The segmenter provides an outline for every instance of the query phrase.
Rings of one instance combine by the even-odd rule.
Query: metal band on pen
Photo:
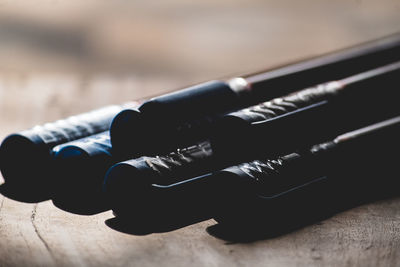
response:
[[[236,77],[231,79],[227,82],[230,88],[240,96],[249,94],[251,91],[251,84],[244,78],[240,77]]]

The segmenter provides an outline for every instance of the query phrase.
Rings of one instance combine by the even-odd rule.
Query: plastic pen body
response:
[[[354,131],[339,136],[329,141],[274,158],[266,158],[243,163],[209,174],[169,184],[152,184],[137,201],[113,207],[117,216],[127,217],[134,215],[141,203],[146,203],[146,207],[152,212],[146,214],[150,220],[165,218],[169,216],[183,217],[215,218],[221,223],[239,226],[270,226],[277,227],[287,224],[300,224],[302,220],[311,217],[319,218],[320,215],[330,214],[359,201],[398,193],[397,181],[399,174],[396,168],[399,159],[390,156],[396,154],[400,148],[400,116]]]
[[[111,128],[111,136],[113,145],[119,154],[130,156],[149,155],[171,151],[179,147],[185,147],[204,139],[210,134],[210,129],[218,116],[226,113],[307,87],[329,80],[339,79],[386,64],[400,60],[400,34],[385,39],[379,40],[294,64],[281,67],[263,73],[222,81],[213,81],[152,99],[145,103],[139,108],[141,113],[135,111],[127,110],[118,115]],[[158,151],[151,148],[158,147]]]
[[[34,181],[44,180],[55,170],[51,170],[51,151],[53,147],[61,144],[105,131],[109,129],[112,119],[123,109],[136,105],[138,103],[132,102],[120,106],[116,105],[103,108],[86,113],[74,116],[61,120],[32,128],[32,129],[13,134],[7,137],[2,143],[0,150],[0,167],[6,183],[17,183],[20,181],[36,183]]]
[[[286,94],[302,88],[304,88],[331,80],[337,80],[400,60],[400,51],[399,47],[400,41],[400,35],[396,34],[385,38],[373,41],[317,57],[273,69],[269,71],[247,75],[243,77],[253,90],[255,97],[266,100]]]
[[[379,98],[388,102],[397,100],[394,96],[397,90],[396,82],[398,78],[400,64],[397,63],[344,79],[347,82],[331,82],[297,92],[287,96],[269,101],[260,105],[242,110],[225,116],[212,141],[212,150],[201,159],[175,155],[142,158],[123,162],[113,167],[106,176],[106,188],[121,188],[110,190],[115,192],[127,190],[136,190],[128,194],[118,194],[118,203],[129,203],[129,197],[136,198],[136,194],[141,195],[142,191],[134,189],[154,183],[162,184],[182,181],[182,178],[192,178],[198,175],[204,175],[218,167],[222,168],[227,165],[267,156],[274,156],[308,146],[328,139],[342,132],[376,122],[398,111],[396,106],[390,104],[376,109],[374,105]],[[382,86],[380,93],[384,90],[386,96],[381,96],[376,93],[378,84]],[[200,163],[201,168],[193,167]],[[193,164],[185,164],[187,160]],[[387,100],[388,95],[392,96]]]
[[[399,175],[397,168],[398,159],[392,156],[400,150],[400,117],[397,117],[354,131],[341,135],[330,141],[315,145],[310,148],[273,159],[263,160],[258,160],[228,168],[219,173],[226,183],[236,180],[236,188],[229,193],[229,201],[220,201],[219,211],[215,215],[219,221],[234,224],[264,224],[269,221],[281,222],[289,218],[300,221],[302,216],[314,216],[318,214],[331,213],[364,201],[387,197],[398,193],[397,182]]]
[[[112,154],[112,148],[108,131],[98,134],[74,141],[63,144],[58,146],[53,149],[53,157],[54,163],[57,167],[60,173],[53,183],[54,189],[53,193],[55,198],[61,194],[72,195],[70,194],[78,195],[89,198],[101,194],[101,187],[104,175],[109,167],[118,160]]]
[[[271,155],[276,152],[282,152],[309,145],[316,142],[325,140],[340,133],[376,122],[385,117],[396,115],[398,111],[396,97],[398,85],[400,81],[400,63],[394,63],[338,81],[330,82],[296,92],[284,97],[274,99],[270,101],[225,115],[218,123],[213,135],[211,144],[216,155],[220,157],[229,157],[240,154],[243,160],[250,159],[259,152],[270,151]]]

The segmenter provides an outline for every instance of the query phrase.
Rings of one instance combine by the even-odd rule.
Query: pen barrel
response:
[[[247,82],[251,85],[255,98],[262,99],[275,98],[299,89],[311,86],[331,80],[338,80],[343,78],[400,60],[400,34],[366,43],[317,57],[292,64],[275,68],[269,71],[244,76]]]
[[[394,164],[395,158],[388,160],[384,159],[383,154],[398,151],[400,143],[398,139],[400,131],[399,123],[395,120],[382,127],[372,127],[365,135],[339,142],[335,140],[320,144],[279,157],[256,160],[226,168],[220,171],[182,180],[147,180],[152,172],[143,159],[142,166],[134,168],[123,166],[109,172],[108,180],[105,184],[112,200],[112,207],[118,217],[132,217],[140,213],[146,218],[152,220],[170,217],[196,219],[214,217],[220,222],[237,225],[254,224],[281,223],[283,218],[297,220],[324,213],[319,211],[330,212],[332,207],[345,203],[360,185],[360,182],[366,182],[365,186],[358,189],[367,192],[376,186],[371,178],[364,179],[373,168],[373,173],[389,173],[388,168],[383,172],[379,169],[387,163]],[[376,181],[382,190],[396,180],[388,177],[387,179]],[[143,170],[142,179],[133,179],[141,167]],[[353,180],[346,179],[353,176]]]
[[[115,105],[102,108],[86,113],[81,114],[54,122],[36,126],[31,129],[19,133],[17,134],[33,140],[34,140],[39,144],[45,145],[49,150],[56,145],[79,139],[88,136],[108,130],[112,120],[116,114],[121,111],[125,107]]]
[[[166,153],[180,147],[185,147],[203,139],[208,135],[210,125],[214,121],[212,117],[221,113],[225,113],[240,107],[242,105],[240,99],[241,91],[231,89],[227,83],[220,81],[212,81],[151,99],[140,106],[138,112],[128,111],[123,111],[114,119],[111,128],[111,138],[114,150],[119,154],[128,156],[151,155],[159,153]]]
[[[159,184],[169,184],[197,176],[220,166],[214,162],[213,154],[209,142],[205,141],[198,144],[163,155],[153,157],[145,156],[139,158],[121,162],[113,166],[108,172],[105,179],[105,185],[106,191],[110,194],[118,194],[119,190],[124,190],[124,188],[132,188],[136,184],[141,185],[145,184],[150,185],[154,183]],[[130,185],[125,187],[125,183]]]
[[[225,115],[218,123],[211,140],[213,150],[218,157],[226,157],[238,154],[238,150],[242,152],[242,160],[249,159],[250,155],[257,156],[257,151],[269,150],[272,156],[277,153],[290,152],[290,150],[311,145],[316,142],[321,142],[344,132],[378,121],[383,118],[397,114],[397,89],[400,79],[399,62],[391,66],[386,66],[382,69],[386,70],[382,74],[380,69],[358,75],[355,80],[346,79],[336,82],[331,82],[296,92],[284,97],[278,98]]]
[[[151,99],[142,104],[139,108],[143,115],[149,119],[161,124],[178,123],[178,124],[196,118],[208,115],[211,115],[232,110],[240,104],[239,99],[240,92],[232,90],[227,83],[220,81],[212,81],[208,82],[160,96]]]
[[[231,188],[226,202],[216,201],[220,204],[217,219],[222,222],[239,225],[256,223],[267,224],[273,221],[284,223],[287,218],[300,221],[302,216],[314,216],[318,214],[328,214],[361,202],[391,196],[398,193],[397,181],[399,176],[396,166],[398,158],[388,156],[397,154],[400,148],[400,142],[398,138],[400,131],[400,121],[397,116],[397,121],[386,127],[368,132],[364,135],[341,142],[335,140],[316,145],[309,149],[279,157],[273,160],[258,160],[231,167],[223,170],[220,175],[229,176],[231,180],[242,180],[240,187]]]
[[[215,81],[203,84],[150,100],[139,109],[147,118],[145,122],[136,115],[126,113],[117,117],[113,124],[111,132],[113,145],[119,153],[132,156],[138,156],[142,154],[157,154],[157,152],[167,152],[179,147],[187,146],[194,142],[206,138],[209,134],[210,121],[215,121],[211,117],[218,116],[241,107],[250,105],[329,80],[341,79],[345,77],[400,60],[400,34],[319,57],[301,62],[273,69],[263,73],[255,74],[229,80],[227,82]],[[160,147],[160,151],[147,151],[146,147]],[[146,129],[150,130],[136,131],[134,129]],[[161,151],[162,146],[166,147]]]
[[[55,197],[61,194],[65,194],[70,195],[71,193],[85,195],[89,198],[94,194],[100,194],[102,189],[102,183],[106,172],[118,159],[112,155],[112,150],[109,131],[67,143],[57,146],[53,150],[53,159],[58,171],[58,179],[52,183],[55,192]]]
[[[31,129],[8,136],[3,142],[0,148],[0,158],[1,170],[4,178],[7,182],[18,181],[25,179],[34,174],[39,180],[49,175],[46,173],[47,169],[51,169],[50,158],[51,149],[57,145],[105,131],[109,129],[112,120],[120,111],[137,103],[133,102],[122,105],[110,106],[64,119],[38,126]]]

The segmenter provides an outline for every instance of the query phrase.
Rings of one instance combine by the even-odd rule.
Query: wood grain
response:
[[[248,243],[233,243],[219,239],[209,234],[205,229],[217,223],[212,220],[189,226],[172,232],[140,236],[122,233],[112,229],[105,224],[106,220],[113,217],[111,211],[92,216],[81,216],[66,212],[57,208],[49,201],[38,203],[24,203],[0,196],[0,266],[152,266],[156,265],[169,266],[331,266],[396,266],[400,259],[400,198],[391,199],[362,206],[342,213],[319,223],[276,237]],[[43,121],[62,114],[62,107],[66,108],[71,103],[67,102],[57,109],[60,113],[56,115],[47,112],[50,108],[34,108],[24,105],[25,112],[31,112],[26,120],[13,122],[6,121],[10,127],[27,127],[32,120],[29,116]],[[55,99],[63,99],[65,92],[57,91]],[[9,130],[6,126],[0,131],[3,136]],[[79,89],[75,92],[71,88],[70,93],[78,95]],[[46,84],[44,79],[40,84]]]
[[[0,139],[12,132],[105,105],[144,97],[228,74],[245,72],[345,46],[400,30],[398,12],[400,7],[397,1],[339,1],[335,4],[319,4],[311,0],[290,10],[293,1],[253,1],[236,3],[205,1],[192,6],[179,1],[171,1],[157,9],[144,2],[127,7],[117,3],[115,7],[101,6],[93,10],[94,0],[83,6],[57,6],[57,12],[33,11],[40,15],[28,15],[17,6],[7,13],[0,12],[0,30],[7,29],[8,35],[0,35]],[[211,220],[185,227],[171,232],[146,235],[136,235],[119,232],[104,223],[114,215],[109,211],[91,216],[76,215],[56,208],[51,201],[36,203],[23,203],[0,195],[0,266],[400,266],[400,198],[384,200],[360,206],[295,231],[256,241],[243,243],[226,241],[210,234],[206,229],[217,224]],[[46,50],[37,46],[35,34],[19,40],[21,32],[15,25],[31,25],[33,30],[49,29],[49,21],[57,21],[55,30],[83,34],[92,46],[91,55],[70,56],[71,51],[57,51],[44,42]],[[58,1],[42,1],[42,6]],[[0,0],[0,6],[7,2]]]
[[[396,266],[399,260],[400,238],[400,212],[399,207],[400,199],[394,199],[362,206],[342,213],[322,222],[279,237],[245,244],[229,243],[211,236],[205,231],[206,227],[213,225],[215,221],[208,221],[167,233],[137,236],[120,233],[109,228],[104,223],[105,219],[112,217],[110,212],[94,216],[84,217],[67,213],[57,209],[49,202],[37,204],[25,204],[2,198],[2,203],[0,227],[1,238],[0,247],[2,266],[150,266],[158,265],[169,266],[249,266],[355,266]]]

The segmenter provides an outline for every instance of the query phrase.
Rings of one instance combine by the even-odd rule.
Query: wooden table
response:
[[[292,1],[243,1],[233,4],[223,1],[219,4],[209,1],[192,6],[176,1],[161,5],[162,11],[142,3],[127,7],[134,16],[118,5],[112,9],[105,7],[92,10],[89,4],[74,12],[73,5],[67,7],[66,11],[46,16],[20,15],[18,6],[4,14],[0,12],[0,99],[0,139],[12,132],[112,103],[118,103],[151,95],[201,81],[250,71],[371,39],[399,30],[399,7],[397,1],[388,1],[384,4],[365,1],[342,1],[321,5],[309,0],[304,4],[290,8]],[[0,266],[265,266],[400,266],[400,197],[359,206],[322,221],[282,235],[251,242],[232,242],[212,235],[216,222],[211,220],[192,225],[172,232],[146,235],[135,235],[116,231],[105,224],[106,220],[113,217],[111,211],[89,216],[76,215],[55,207],[51,201],[36,203],[24,203],[0,195]],[[74,40],[82,40],[60,48],[57,42],[46,42],[42,36],[52,36],[58,32],[68,34]],[[58,18],[55,32],[47,22]],[[29,31],[21,31],[20,25],[30,25]],[[60,3],[55,9],[64,10]],[[133,46],[136,52],[130,53]]]

